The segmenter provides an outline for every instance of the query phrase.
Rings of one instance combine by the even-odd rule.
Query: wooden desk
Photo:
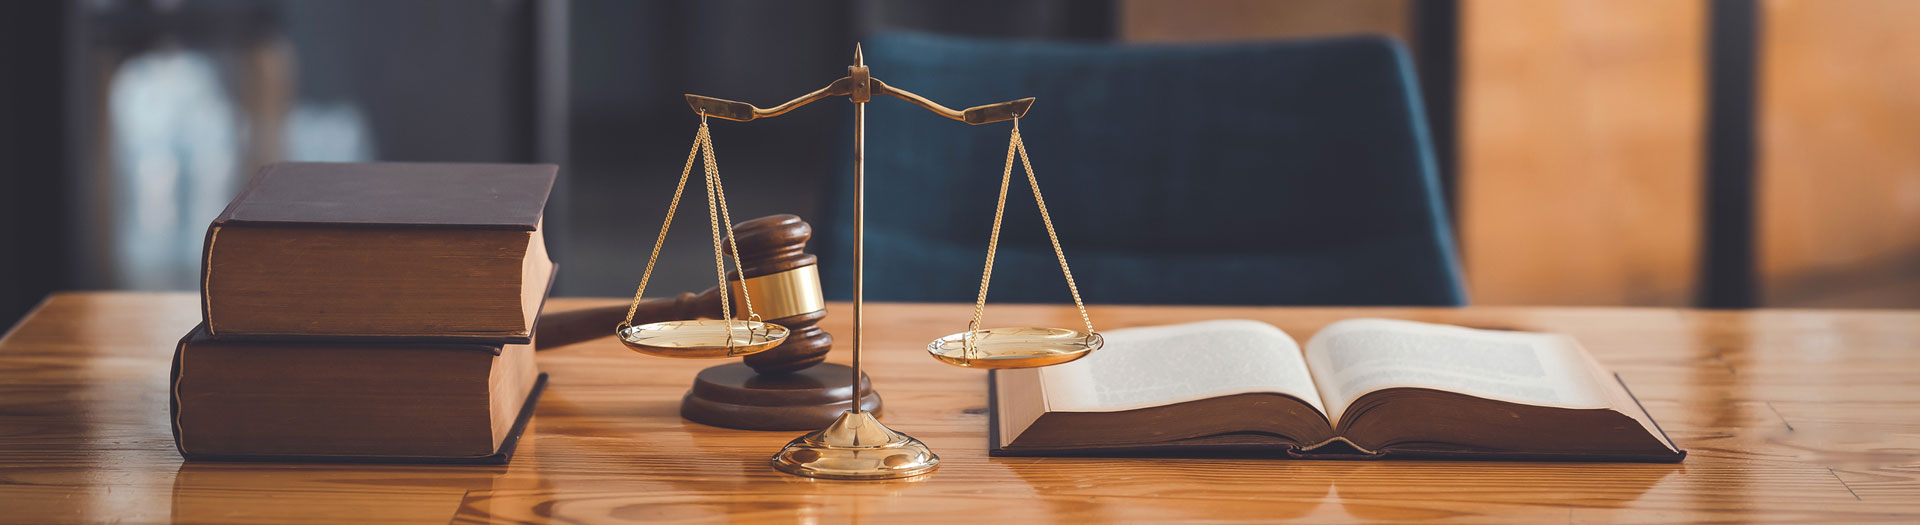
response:
[[[98,521],[291,522],[546,520],[577,522],[731,519],[826,522],[1239,519],[1524,521],[1920,521],[1920,318],[1920,312],[1822,311],[1711,312],[1658,309],[1487,308],[1446,309],[1098,307],[1092,313],[1102,328],[1228,317],[1261,319],[1302,337],[1339,318],[1377,316],[1571,333],[1622,376],[1675,441],[1692,453],[1683,465],[1297,461],[1275,460],[986,458],[983,372],[945,366],[922,354],[927,339],[963,327],[971,305],[870,305],[869,370],[885,399],[885,421],[928,442],[944,458],[940,471],[922,482],[815,482],[773,472],[766,459],[797,432],[749,432],[704,427],[677,418],[678,401],[696,370],[717,363],[638,356],[608,338],[539,354],[552,382],[511,466],[496,467],[182,463],[168,434],[166,380],[172,343],[197,321],[196,299],[190,294],[87,293],[55,295],[0,342],[0,522]],[[1000,306],[989,317],[1071,325],[1078,321],[1070,308]],[[623,300],[555,299],[548,306],[557,310]],[[827,330],[845,334],[849,319],[829,316]]]

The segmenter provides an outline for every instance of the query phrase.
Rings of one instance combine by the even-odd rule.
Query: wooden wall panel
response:
[[[1460,73],[1458,226],[1471,298],[1475,304],[1590,304],[1683,305],[1692,302],[1699,256],[1706,5],[1700,0],[1607,1],[1463,0],[1460,7]]]
[[[1771,0],[1761,3],[1758,201],[1758,266],[1764,303],[1769,306],[1920,307],[1920,30],[1920,2],[1906,0]]]
[[[1121,0],[1119,7],[1119,35],[1122,40],[1141,42],[1206,41],[1248,40],[1358,33],[1383,33],[1397,36],[1408,43],[1411,10],[1407,0],[1198,0]]]

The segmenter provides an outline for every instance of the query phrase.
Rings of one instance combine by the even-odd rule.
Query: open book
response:
[[[992,455],[1075,455],[1265,451],[1292,457],[1396,457],[1643,461],[1679,461],[1683,456],[1621,383],[1567,335],[1484,330],[1386,319],[1353,319],[1334,323],[1311,337],[1304,352],[1284,331],[1257,321],[1223,320],[1105,332],[1106,347],[1078,361],[1045,368],[995,371],[990,377]]]

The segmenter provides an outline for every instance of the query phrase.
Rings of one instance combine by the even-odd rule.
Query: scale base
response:
[[[824,363],[786,374],[760,374],[744,363],[734,362],[701,370],[683,399],[680,412],[685,419],[711,426],[748,430],[799,430],[818,429],[830,424],[845,411],[852,397],[853,389],[845,384],[851,375],[851,367],[835,363]],[[881,397],[872,390],[870,381],[862,374],[862,411],[879,412],[882,404]]]
[[[852,480],[873,480],[906,478],[930,474],[938,468],[939,458],[919,440],[893,430],[880,423],[870,412],[845,411],[830,426],[801,436],[788,443],[783,450],[771,459],[772,467],[785,473],[812,478]]]

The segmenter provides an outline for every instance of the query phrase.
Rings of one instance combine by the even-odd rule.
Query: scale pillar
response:
[[[826,427],[792,440],[770,460],[775,469],[788,473],[809,478],[863,480],[904,478],[925,475],[937,470],[939,459],[923,442],[887,427],[858,403],[850,403],[848,409]],[[863,339],[864,246],[865,124],[866,104],[870,100],[872,82],[857,44],[854,65],[849,67],[849,96],[854,105],[854,206],[855,216],[852,306],[853,325],[850,379],[856,384],[864,380],[860,361]]]

